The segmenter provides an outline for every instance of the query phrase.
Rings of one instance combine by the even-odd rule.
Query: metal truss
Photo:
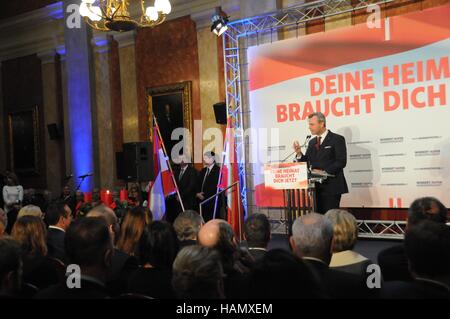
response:
[[[380,5],[392,2],[401,2],[397,0],[319,0],[297,5],[275,12],[249,18],[233,21],[228,24],[228,29],[223,35],[224,64],[226,92],[227,113],[232,119],[236,134],[236,149],[239,173],[241,197],[246,215],[248,204],[247,188],[252,182],[247,180],[247,176],[251,176],[251,173],[246,174],[246,152],[248,148],[244,139],[244,129],[244,114],[248,114],[249,108],[247,94],[247,67],[246,63],[247,47],[242,39],[258,38],[258,35],[280,31],[295,27],[304,27],[308,22],[367,8],[371,6]]]
[[[402,240],[404,237],[406,222],[404,221],[380,220],[357,220],[358,227],[359,231],[359,238],[367,238],[390,239],[397,239]]]

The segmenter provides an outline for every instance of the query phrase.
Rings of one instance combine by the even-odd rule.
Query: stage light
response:
[[[211,32],[212,32],[218,36],[220,36],[229,29],[227,25],[229,21],[228,17],[222,12],[214,15],[211,20],[212,20]]]

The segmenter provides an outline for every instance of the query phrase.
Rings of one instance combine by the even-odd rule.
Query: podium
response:
[[[292,225],[296,218],[308,213],[316,211],[316,189],[315,184],[324,182],[331,175],[324,173],[323,174],[308,172],[307,162],[286,163],[275,163],[265,164],[264,169],[264,173],[265,187],[281,190],[283,190],[284,204],[284,216],[286,223],[286,233],[292,236]]]

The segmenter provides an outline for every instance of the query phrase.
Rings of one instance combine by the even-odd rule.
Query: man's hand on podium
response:
[[[299,157],[303,156],[301,149],[301,147],[298,141],[296,141],[298,140],[294,141],[293,145],[293,149],[295,150],[297,157]]]

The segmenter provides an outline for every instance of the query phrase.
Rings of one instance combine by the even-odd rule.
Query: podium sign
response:
[[[307,162],[299,162],[297,163],[275,163],[265,164],[264,167],[265,187],[270,187],[274,189],[291,189],[289,190],[298,189],[308,189]]]

